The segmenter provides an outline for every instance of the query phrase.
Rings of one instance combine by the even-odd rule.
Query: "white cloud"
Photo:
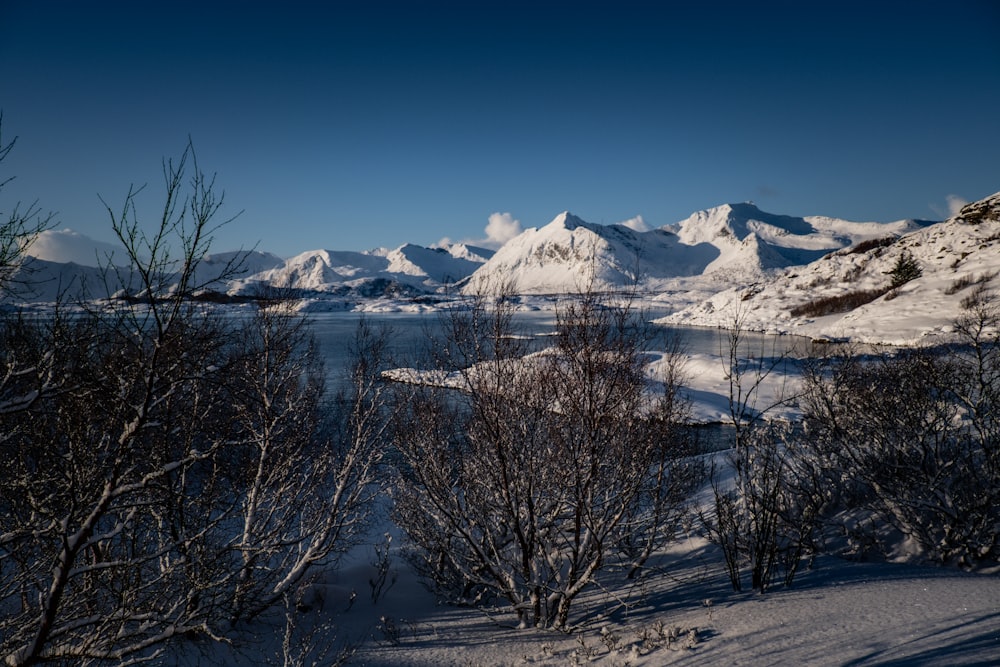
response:
[[[948,208],[949,218],[958,215],[962,207],[963,207],[969,203],[969,201],[956,195],[948,195],[946,199]]]
[[[519,235],[523,231],[520,221],[516,219],[508,212],[495,212],[489,216],[487,225],[484,229],[486,237],[478,239],[464,239],[460,243],[491,249],[497,249],[513,238]],[[436,246],[443,247],[454,243],[450,237],[444,237],[437,242]]]
[[[636,215],[635,217],[616,223],[617,224],[628,228],[638,232],[646,232],[651,230],[650,226],[646,223],[641,215]]]
[[[521,234],[522,230],[521,223],[508,212],[495,212],[489,216],[487,227],[485,226],[486,238],[481,244],[491,248],[498,248],[511,239]]]

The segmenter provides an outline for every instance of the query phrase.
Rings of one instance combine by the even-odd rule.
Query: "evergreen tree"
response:
[[[896,288],[922,275],[922,269],[919,263],[908,250],[903,250],[899,256],[892,270],[888,272],[892,278],[891,287]]]

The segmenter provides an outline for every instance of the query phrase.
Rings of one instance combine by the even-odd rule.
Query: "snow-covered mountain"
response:
[[[636,283],[644,290],[655,291],[672,278],[709,275],[731,282],[760,279],[775,270],[806,263],[830,252],[870,238],[907,233],[931,223],[904,221],[889,223],[859,223],[823,217],[803,218],[769,214],[748,203],[725,205],[695,213],[684,221],[642,233],[620,225],[602,225],[586,222],[566,211],[542,228],[530,228],[507,243],[473,275],[465,289],[469,292],[493,288],[511,280],[519,293],[567,293],[589,286],[601,290],[618,288]]]
[[[465,293],[493,289],[509,283],[521,294],[565,294],[585,289],[610,290],[633,286],[677,309],[736,285],[765,281],[771,275],[867,240],[911,233],[933,223],[920,222],[862,223],[823,217],[796,217],[767,213],[748,203],[723,205],[695,213],[680,222],[649,231],[637,231],[627,226],[589,223],[565,211],[545,226],[525,230],[495,252],[461,243],[432,248],[411,244],[360,252],[315,249],[285,260],[264,252],[224,253],[205,257],[198,271],[202,283],[219,274],[233,259],[239,259],[244,272],[235,279],[208,285],[211,290],[234,297],[252,296],[269,288],[279,288],[315,300],[338,299],[345,304],[381,297],[414,297],[447,291],[458,285]],[[36,271],[27,281],[48,285],[33,301],[51,300],[55,286],[65,287],[71,275],[96,273],[96,269],[63,261],[92,258],[90,267],[106,260],[111,249],[68,230],[45,233],[28,251]],[[94,275],[86,278],[93,297],[100,283]],[[689,309],[684,317],[704,322]]]
[[[554,294],[578,291],[588,287],[604,290],[631,284],[636,281],[647,283],[659,279],[699,274],[719,253],[709,244],[686,247],[682,245],[676,235],[664,230],[637,232],[625,226],[615,225],[608,226],[586,222],[568,212],[563,212],[545,227],[528,229],[504,245],[473,274],[465,288],[465,292],[490,291],[512,280],[515,291],[525,294]]]
[[[251,296],[268,287],[287,289],[295,293],[353,298],[368,298],[386,295],[413,296],[429,293],[466,279],[493,254],[490,250],[458,242],[434,249],[407,243],[395,249],[378,249],[365,252],[318,250],[306,252],[286,260],[267,252],[237,251],[206,255],[199,264],[196,280],[210,290],[235,297]],[[104,298],[121,290],[128,283],[127,256],[122,247],[97,241],[69,229],[43,231],[32,244],[26,247],[22,264],[14,273],[12,283],[17,289],[13,298],[27,302],[49,302],[64,297]],[[226,281],[214,281],[215,277],[228,272],[237,274]],[[120,265],[112,270],[102,270],[115,265]]]
[[[745,278],[759,277],[773,270],[808,263],[828,253],[867,239],[908,233],[933,223],[909,220],[886,223],[872,222],[854,222],[822,216],[795,217],[764,212],[750,202],[724,205],[695,213],[684,221],[662,228],[676,233],[681,243],[690,246],[709,244],[719,249],[719,256],[705,267],[704,273],[722,272]]]
[[[374,297],[385,294],[410,295],[433,292],[442,287],[465,280],[492,254],[489,250],[458,244],[437,248],[428,248],[412,244],[405,244],[395,249],[380,249],[364,252],[318,250],[302,253],[270,268],[255,272],[233,283],[229,290],[230,294],[245,294],[263,284],[308,293],[324,293],[342,296]]]
[[[26,255],[42,261],[64,264],[71,263],[86,267],[95,267],[104,266],[110,263],[127,263],[123,246],[97,241],[70,229],[44,230],[24,250]]]
[[[93,266],[87,266],[72,262],[58,262],[41,259],[28,255],[9,276],[9,280],[4,286],[10,293],[7,297],[11,301],[48,303],[64,299],[88,298],[95,295],[98,299],[114,293],[120,288],[117,274],[113,271],[105,271]]]
[[[996,289],[1000,267],[1000,192],[990,197],[964,207],[958,215],[944,222],[915,230],[900,237],[884,235],[822,257],[804,266],[789,268],[771,278],[752,284],[733,287],[660,320],[664,323],[729,327],[737,317],[747,329],[806,335],[814,338],[845,339],[861,342],[908,343],[937,340],[951,331],[951,323],[960,315],[963,301],[977,289]],[[891,290],[892,273],[903,255],[914,259],[922,275]]]

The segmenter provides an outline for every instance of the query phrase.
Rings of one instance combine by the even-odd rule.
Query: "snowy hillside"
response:
[[[874,237],[906,233],[931,223],[909,221],[890,223],[859,223],[823,217],[802,218],[769,214],[748,203],[729,204],[698,212],[678,223],[642,233],[620,225],[607,226],[586,222],[566,211],[543,228],[530,228],[506,244],[472,276],[465,291],[476,291],[512,279],[520,293],[568,293],[590,285],[600,290],[620,288],[637,282],[642,290],[653,291],[667,287],[669,279],[704,275],[732,282],[760,279],[778,269],[807,263],[825,254]]]
[[[962,301],[977,288],[994,286],[994,277],[1000,270],[1000,193],[964,207],[959,215],[948,221],[913,231],[897,239],[892,234],[830,254],[802,267],[790,268],[775,277],[750,286],[735,287],[660,320],[664,323],[730,327],[738,315],[746,327],[763,331],[798,334],[819,338],[848,339],[860,342],[910,343],[937,339],[950,331],[950,323],[960,314]],[[909,254],[923,274],[891,290],[892,272],[902,256]]]

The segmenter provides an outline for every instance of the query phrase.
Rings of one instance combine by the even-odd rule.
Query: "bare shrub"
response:
[[[843,251],[846,254],[859,254],[866,253],[872,250],[891,246],[899,239],[895,235],[886,237],[863,240]]]
[[[983,302],[989,298],[991,293],[984,281],[978,283],[975,289],[968,295],[962,298],[960,305],[964,311],[974,311],[978,310]]]
[[[800,560],[806,548],[812,513],[809,507],[801,502],[790,482],[793,464],[785,449],[789,428],[787,424],[767,421],[772,410],[795,398],[795,393],[785,388],[774,398],[761,399],[762,385],[790,361],[787,353],[778,350],[774,342],[770,349],[752,349],[747,342],[742,313],[737,311],[725,338],[722,351],[729,388],[729,408],[733,431],[732,447],[726,457],[724,465],[712,467],[711,481],[714,503],[710,510],[702,513],[701,519],[710,537],[721,549],[728,577],[734,590],[743,590],[743,570],[750,569],[752,589],[764,592],[770,587],[774,572],[784,567],[786,586],[792,583]]]
[[[972,568],[995,562],[1000,552],[1000,490],[1000,430],[996,417],[1000,395],[1000,352],[997,348],[997,311],[987,300],[981,300],[956,322],[957,344],[945,350],[908,350],[866,358],[849,356],[833,360],[825,370],[809,374],[805,399],[806,431],[798,446],[802,462],[814,471],[831,470],[840,478],[827,488],[836,489],[839,497],[828,496],[828,514],[864,508],[911,540],[925,559]]]
[[[989,282],[995,277],[996,273],[985,273],[978,276],[973,274],[969,274],[953,281],[945,290],[945,294],[952,295],[957,293],[972,285],[981,285]],[[968,306],[963,306],[963,308],[968,308]]]
[[[726,480],[713,469],[712,486],[714,501],[714,514],[702,516],[711,539],[721,547],[730,583],[735,591],[743,590],[743,572],[749,571],[751,588],[762,593],[770,589],[775,574],[781,572],[783,585],[791,586],[803,556],[811,552],[814,511],[810,496],[800,494],[794,479],[796,473],[794,461],[785,448],[787,437],[784,425],[768,424],[753,428],[741,446],[732,448],[727,457],[728,466],[732,471],[732,480]]]

